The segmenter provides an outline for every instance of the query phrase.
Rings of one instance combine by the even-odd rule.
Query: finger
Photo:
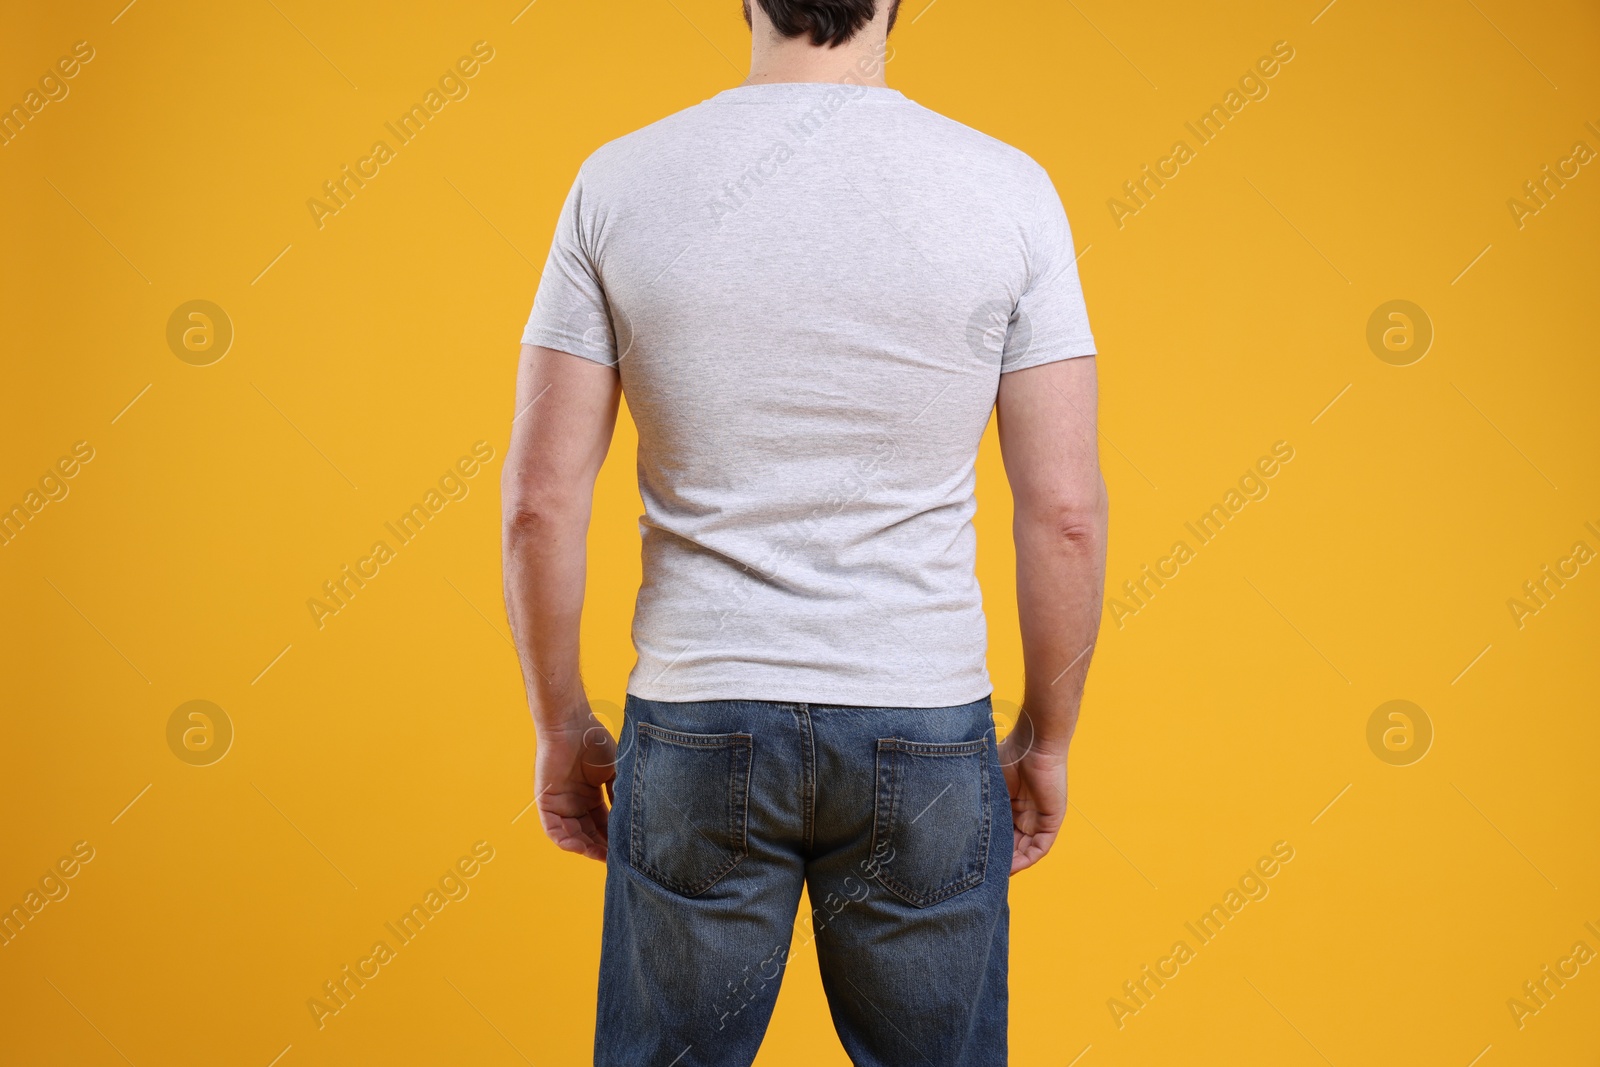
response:
[[[585,838],[587,846],[583,853],[588,858],[605,863],[608,849],[608,839],[606,827],[606,815],[604,805],[597,807],[598,818],[591,817],[585,820]]]
[[[1014,851],[1010,872],[1013,876],[1033,866],[1041,860],[1044,854],[1036,850]]]
[[[1045,842],[1044,846],[1047,851],[1061,831],[1061,821],[1035,813],[1025,818],[1019,817],[1014,820],[1014,831],[1033,842]]]
[[[587,841],[593,842],[604,838],[604,833],[598,825],[593,815],[593,811],[583,813],[575,821],[575,834]]]
[[[571,852],[605,863],[606,849],[592,840],[579,836],[573,835],[554,840],[562,850]]]
[[[1053,828],[1048,825],[1046,817],[1030,800],[1014,802],[1012,806],[1014,829],[1026,837],[1033,837],[1042,832]]]
[[[582,851],[569,845],[567,841],[583,841],[587,844],[595,838],[595,821],[585,814],[581,816],[570,816],[546,808],[539,811],[539,822],[544,828],[544,835],[568,851]]]
[[[1002,760],[1002,771],[1009,795],[1015,800],[1018,794],[1021,784],[1021,778],[1019,769],[1015,761]]]
[[[1014,875],[1025,869],[1032,864],[1033,859],[1029,857],[1027,850],[1028,848],[1029,836],[1021,831],[1014,829],[1013,838],[1013,852],[1010,873]]]
[[[590,855],[596,848],[603,857],[605,837],[604,832],[598,829],[592,817],[587,812],[578,816],[567,815],[547,808],[540,808],[541,825],[547,837],[561,849]]]
[[[561,849],[577,853],[604,863],[607,851],[607,838],[603,830],[597,827],[593,819],[587,816],[580,818],[556,818],[545,822],[546,835]]]
[[[1013,875],[1038,863],[1050,850],[1057,836],[1055,833],[1026,834],[1014,829],[1014,845],[1011,871]]]

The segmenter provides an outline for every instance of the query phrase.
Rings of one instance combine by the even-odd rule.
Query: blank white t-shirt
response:
[[[601,147],[582,164],[562,211],[523,341],[616,366],[638,434],[643,574],[632,631],[638,657],[627,689],[640,698],[668,701],[741,699],[865,706],[936,707],[970,703],[989,694],[985,622],[975,573],[974,466],[1002,373],[1095,353],[1063,207],[1045,171],[1022,152],[918,105],[889,88],[821,83],[778,83],[737,87]]]

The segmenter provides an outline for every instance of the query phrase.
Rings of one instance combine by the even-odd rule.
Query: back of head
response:
[[[807,35],[814,46],[835,47],[846,42],[875,17],[878,0],[757,0],[779,35],[791,39]],[[900,0],[889,0],[888,28],[893,29]],[[745,21],[750,22],[749,0],[744,0]]]

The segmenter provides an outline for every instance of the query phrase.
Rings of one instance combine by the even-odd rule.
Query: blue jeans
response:
[[[1012,848],[1009,798],[997,757],[989,699],[950,708],[872,708],[744,701],[656,702],[628,697],[610,822],[595,1054],[596,1067],[716,1067],[751,1064],[767,1027],[791,947],[802,886],[808,891],[814,942],[833,1022],[844,1047],[857,1067],[983,1067],[1006,1063],[1009,864]]]

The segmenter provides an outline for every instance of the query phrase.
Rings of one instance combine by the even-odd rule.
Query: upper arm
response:
[[[997,397],[998,432],[1006,474],[1018,509],[1097,513],[1104,508],[1104,488],[1099,469],[1096,413],[1098,397],[1095,356],[1082,356],[1002,374]]]
[[[557,220],[532,309],[521,338],[524,345],[540,346],[614,366],[625,351],[618,343],[616,316],[604,286],[600,264],[601,257],[593,232],[594,197],[587,192],[584,175],[581,171],[569,191]]]
[[[1001,375],[1094,354],[1096,350],[1083,295],[1071,229],[1059,195],[1042,168],[1036,171],[1037,194],[1026,225],[1027,279],[1011,315],[1001,359]]]
[[[597,474],[609,448],[619,404],[621,380],[616,367],[547,348],[526,344],[521,347],[511,439],[501,481],[506,511],[557,501],[580,500],[586,505]]]

